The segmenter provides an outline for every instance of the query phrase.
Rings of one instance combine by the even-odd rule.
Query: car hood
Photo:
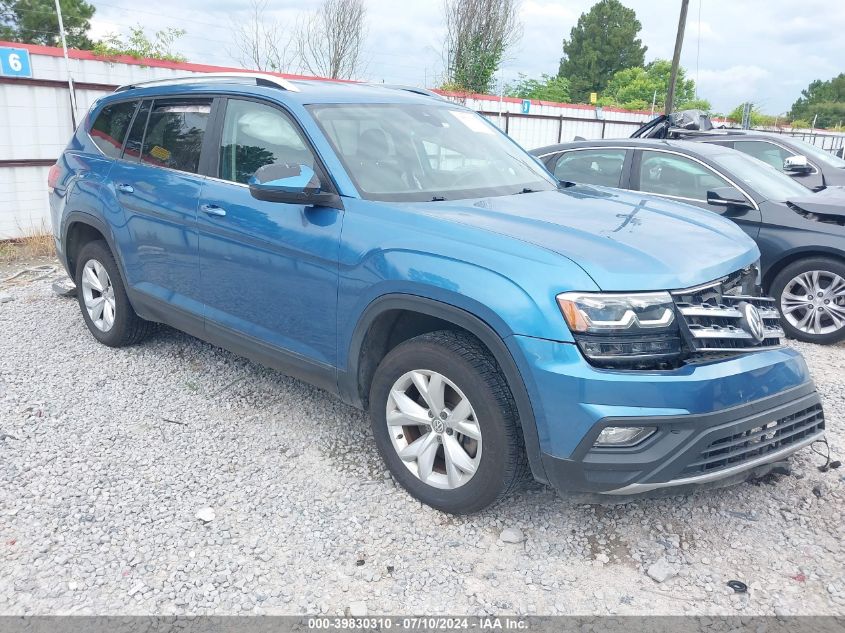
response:
[[[788,204],[810,213],[836,216],[845,217],[845,187],[829,187],[817,193],[809,194],[805,196],[792,197],[788,200]]]
[[[713,280],[750,264],[760,256],[753,241],[733,223],[711,212],[650,196],[597,187],[575,186],[559,190],[451,202],[409,203],[415,211],[493,232],[539,246],[564,256],[578,265],[605,291],[646,291],[684,288]]]

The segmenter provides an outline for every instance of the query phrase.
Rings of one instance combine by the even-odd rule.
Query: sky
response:
[[[727,112],[743,101],[752,101],[768,114],[786,113],[802,90],[814,79],[828,79],[845,70],[845,6],[838,0],[691,0],[681,63],[697,84],[699,96],[709,100],[717,112]],[[362,79],[434,87],[443,75],[443,0],[367,0],[368,23]],[[110,33],[126,33],[131,25],[141,24],[149,33],[168,27],[182,28],[187,31],[175,48],[193,62],[230,66],[238,65],[232,26],[246,19],[251,9],[251,0],[146,0],[142,5],[135,0],[91,0],[97,9],[91,28],[95,38]],[[582,12],[589,10],[592,0],[521,0],[520,11],[523,32],[520,41],[508,52],[498,76],[504,84],[523,73],[529,76],[556,74],[563,43]],[[621,0],[635,11],[642,25],[641,38],[647,47],[646,59],[671,58],[681,0]],[[320,0],[268,0],[268,14],[291,30],[304,11],[318,7]]]

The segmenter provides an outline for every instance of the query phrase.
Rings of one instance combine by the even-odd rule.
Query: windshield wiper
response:
[[[436,195],[431,198],[431,202],[446,201],[446,198],[442,196],[438,196]]]
[[[570,181],[564,180],[560,180],[559,178],[558,183],[558,188],[567,188],[575,186],[577,183]]]
[[[528,187],[524,187],[521,191],[516,192],[516,195],[522,194],[533,193],[539,191]]]

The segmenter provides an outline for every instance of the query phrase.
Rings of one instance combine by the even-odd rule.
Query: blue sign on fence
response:
[[[523,99],[522,102],[522,108],[521,110],[523,114],[528,114],[530,110],[531,102],[529,99]]]
[[[0,47],[0,75],[4,76],[30,78],[32,74],[29,52],[28,50],[19,48]]]

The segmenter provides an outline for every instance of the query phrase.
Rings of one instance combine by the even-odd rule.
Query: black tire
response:
[[[845,263],[836,259],[824,257],[813,257],[793,262],[780,271],[773,281],[770,288],[770,294],[775,298],[778,309],[781,314],[781,322],[785,332],[791,338],[801,341],[827,345],[836,343],[845,339],[845,325],[834,331],[824,334],[817,334],[805,332],[797,328],[784,317],[782,305],[782,296],[790,281],[803,273],[811,271],[822,271],[835,274],[845,279]],[[839,303],[843,308],[845,304]]]
[[[135,344],[144,339],[153,328],[153,324],[140,318],[130,304],[122,277],[114,257],[105,241],[97,240],[85,244],[78,255],[75,276],[78,302],[85,322],[92,335],[100,342],[111,347],[122,347]],[[85,265],[92,260],[96,260],[104,267],[109,276],[114,294],[115,306],[113,326],[107,331],[103,331],[94,325],[86,307],[83,292],[82,277]]]
[[[498,365],[487,349],[475,338],[467,334],[449,331],[438,331],[419,336],[402,343],[388,353],[376,370],[369,394],[369,408],[373,434],[380,453],[395,479],[414,497],[433,508],[453,514],[467,514],[476,512],[499,501],[531,478],[517,412],[510,390]],[[393,444],[386,419],[389,394],[396,381],[406,373],[418,369],[438,372],[454,383],[471,401],[481,431],[483,448],[475,474],[466,482],[454,489],[441,489],[424,482],[406,467]]]

